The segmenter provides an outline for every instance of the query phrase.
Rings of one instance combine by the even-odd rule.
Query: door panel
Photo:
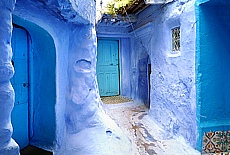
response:
[[[15,102],[14,107],[12,112],[12,116],[13,134],[12,136],[19,145],[21,149],[25,147],[29,144],[28,123],[28,42],[27,31],[21,28],[16,28],[15,26],[13,30],[12,41],[12,47],[13,55],[12,62],[15,70],[15,74],[11,80],[12,85],[15,91]]]
[[[118,46],[118,41],[116,40],[100,40],[99,38],[98,42],[97,68],[97,76],[98,80],[99,90],[101,96],[108,96],[119,95],[119,73]]]
[[[20,149],[22,149],[29,145],[28,128],[28,113],[25,112],[28,111],[28,104],[18,104],[17,106],[16,104],[12,112],[12,120],[13,130],[13,134],[12,136],[15,141],[19,144]]]

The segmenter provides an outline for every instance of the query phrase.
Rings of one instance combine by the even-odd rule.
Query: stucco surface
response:
[[[130,154],[130,143],[128,139],[111,119],[105,114],[101,108],[101,103],[99,95],[97,86],[96,73],[96,44],[95,40],[96,34],[94,30],[87,27],[79,29],[77,29],[72,33],[73,37],[71,37],[76,44],[70,45],[69,60],[69,66],[68,70],[70,82],[69,86],[67,103],[66,108],[66,118],[67,131],[66,146],[64,149],[64,154],[69,154],[72,150],[72,154],[99,154],[97,155],[106,154]],[[77,39],[81,36],[81,40]],[[80,141],[76,141],[79,137]]]
[[[100,155],[117,154],[130,154],[130,143],[128,139],[113,121],[106,115],[101,107],[96,78],[96,35],[94,27],[95,15],[95,3],[93,0],[81,1],[60,1],[52,0],[48,1],[18,0],[13,11],[14,2],[10,3],[6,0],[0,2],[0,6],[3,11],[0,15],[2,17],[0,33],[1,39],[0,49],[2,50],[0,60],[0,91],[0,95],[4,95],[0,99],[2,113],[1,111],[0,135],[2,144],[0,144],[0,151],[7,151],[8,155],[19,154],[18,147],[11,138],[12,128],[10,121],[10,114],[13,107],[14,99],[14,91],[8,80],[13,76],[14,71],[11,63],[12,54],[10,42],[12,27],[12,22],[16,24],[25,28],[30,35],[32,44],[31,57],[35,64],[30,70],[32,75],[31,87],[32,91],[31,101],[36,101],[35,105],[31,106],[32,110],[30,114],[32,124],[30,124],[31,144],[61,155],[96,154]],[[12,153],[9,153],[9,148],[14,149]],[[48,101],[49,98],[53,100]]]
[[[143,102],[148,102],[148,87],[150,87],[150,114],[157,124],[169,133],[174,135],[183,136],[194,148],[196,144],[197,129],[196,126],[196,102],[195,79],[195,32],[196,28],[195,13],[195,0],[181,0],[167,3],[166,5],[151,5],[137,14],[137,22],[132,24],[131,29],[122,28],[118,29],[109,26],[105,27],[105,23],[99,24],[97,26],[97,32],[99,37],[116,38],[121,38],[128,37],[130,40],[130,44],[126,44],[124,45],[122,40],[120,40],[120,44],[124,46],[121,49],[121,58],[126,60],[125,63],[121,60],[121,73],[125,72],[129,79],[122,76],[120,80],[130,84],[125,87],[121,86],[122,90],[127,90],[125,94],[136,101]],[[172,38],[171,29],[176,27],[180,27],[181,33],[181,45],[180,52],[176,53],[172,53]],[[151,68],[150,83],[148,80],[148,67],[151,63]],[[129,56],[123,55],[126,51],[130,51]]]
[[[31,0],[17,0],[17,4],[19,2],[21,2],[32,7],[34,6],[39,7],[45,10],[45,12],[47,12],[53,15],[53,17],[60,19],[58,20],[63,20],[64,22],[68,22],[76,24],[93,24],[95,21],[95,15],[96,11],[95,8],[96,2],[92,0],[86,0],[83,2],[76,0],[37,0],[39,1]]]
[[[135,27],[137,30],[133,32],[134,36],[133,42],[132,63],[131,65],[132,69],[132,95],[138,99],[142,100],[140,92],[141,87],[137,87],[136,83],[143,84],[139,80],[141,75],[138,71],[142,64],[146,66],[147,62],[143,63],[139,61],[145,57],[149,56],[151,61],[151,68],[150,85],[151,89],[150,100],[151,100],[150,111],[152,117],[157,123],[159,125],[168,132],[177,135],[182,135],[194,148],[196,143],[196,106],[195,83],[195,18],[194,1],[177,1],[168,4],[163,7],[159,6],[151,6],[138,15],[138,21]],[[171,29],[180,26],[181,32],[181,45],[180,52],[176,53],[177,54],[172,53]]]
[[[11,122],[11,117],[10,115],[13,108],[14,100],[14,92],[12,86],[9,81],[12,76],[13,76],[14,72],[13,66],[12,66],[11,62],[12,54],[12,50],[10,41],[12,33],[12,24],[11,26],[12,17],[11,13],[12,13],[14,5],[14,1],[9,0],[11,1],[1,1],[0,4],[1,13],[0,16],[2,20],[0,22],[1,27],[0,30],[0,114],[1,112],[0,121],[0,153],[4,155],[9,154],[15,155],[19,154],[19,148],[18,146],[11,137],[13,130]]]

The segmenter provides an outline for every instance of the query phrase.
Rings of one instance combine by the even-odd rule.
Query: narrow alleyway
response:
[[[127,102],[124,101],[128,101],[120,98],[120,101],[126,103],[114,104],[110,103],[116,103],[115,100],[118,100],[113,97],[109,103],[109,98],[101,100],[108,104],[104,104],[104,108],[106,112],[118,125],[128,137],[132,143],[132,147],[133,155],[155,155],[153,154],[160,155],[196,155],[201,154],[186,144],[184,140],[178,137],[174,137],[170,135],[165,132],[155,124],[153,120],[148,115],[148,109],[142,104],[131,101]]]

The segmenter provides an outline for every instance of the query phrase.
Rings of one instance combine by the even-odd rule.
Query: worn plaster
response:
[[[128,50],[131,44],[129,60],[130,64],[122,68],[123,62],[121,64],[121,70],[129,70],[129,83],[130,87],[128,95],[137,102],[148,102],[148,87],[150,87],[150,114],[161,127],[169,133],[174,135],[183,136],[187,142],[194,147],[196,146],[196,135],[197,131],[196,126],[196,103],[195,80],[195,32],[196,28],[194,0],[181,0],[179,1],[173,1],[163,5],[157,4],[151,5],[137,14],[137,22],[132,24],[131,29],[121,28],[119,30],[112,26],[105,27],[105,23],[97,24],[98,36],[108,37],[106,38],[127,37],[130,39],[130,44],[125,45]],[[172,53],[171,29],[179,26],[181,29],[181,51],[177,53]],[[150,86],[148,80],[148,65],[151,64]],[[122,78],[121,78],[121,80],[127,80]]]
[[[131,55],[133,60],[131,64],[133,77],[132,88],[132,97],[136,97],[136,99],[143,100],[140,93],[142,87],[136,85],[136,83],[144,84],[139,80],[142,75],[137,71],[142,65],[147,66],[147,61],[144,63],[139,63],[143,56],[149,56],[151,61],[151,73],[150,84],[151,89],[150,100],[151,100],[150,107],[150,112],[155,121],[168,132],[178,136],[182,135],[194,148],[196,143],[196,106],[195,83],[195,24],[194,1],[177,1],[168,4],[163,7],[159,5],[151,6],[138,15],[138,21],[135,27],[133,43],[133,51]],[[181,51],[177,54],[172,53],[171,36],[171,29],[176,27],[180,25],[181,33]]]
[[[10,121],[10,116],[14,101],[14,92],[8,80],[13,76],[13,68],[10,62],[12,57],[12,53],[10,43],[12,28],[12,22],[23,27],[27,30],[31,37],[32,47],[30,55],[32,66],[30,66],[31,86],[31,91],[30,102],[37,102],[31,106],[32,113],[30,115],[32,123],[30,126],[31,144],[61,155],[78,154],[96,154],[100,155],[105,154],[130,154],[130,142],[114,122],[106,115],[102,109],[97,86],[96,75],[96,38],[94,26],[95,16],[95,2],[92,0],[82,2],[78,1],[60,1],[52,0],[48,1],[18,0],[13,11],[14,1],[10,3],[6,0],[0,2],[3,11],[1,23],[1,44],[0,48],[2,49],[0,60],[1,64],[0,85],[1,95],[4,95],[0,99],[3,111],[1,117],[0,133],[1,141],[0,150],[9,155],[19,154],[19,149],[15,142],[11,139],[12,131],[12,127]],[[49,86],[48,90],[45,85]],[[12,21],[12,13],[14,17]],[[50,90],[53,95],[50,95]]]
[[[13,0],[11,1],[1,1],[0,4],[1,12],[0,16],[2,20],[0,22],[1,27],[0,32],[0,65],[0,113],[1,111],[0,122],[1,126],[0,127],[0,153],[4,155],[10,154],[15,155],[19,154],[19,148],[18,146],[11,137],[12,135],[13,130],[11,122],[11,115],[10,115],[13,108],[14,100],[14,92],[12,86],[9,81],[12,76],[13,76],[14,72],[13,66],[12,66],[11,62],[12,54],[11,41],[10,41],[12,33],[12,16],[11,14],[13,10],[15,2]]]

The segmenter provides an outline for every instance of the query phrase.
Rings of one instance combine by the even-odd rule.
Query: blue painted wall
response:
[[[150,86],[150,114],[154,120],[156,122],[170,134],[183,136],[189,144],[190,143],[195,149],[196,143],[196,104],[195,81],[195,28],[196,23],[195,18],[195,11],[194,6],[195,0],[189,1],[177,1],[164,5],[151,5],[139,13],[137,15],[137,22],[133,25],[134,29],[118,28],[109,25],[105,28],[105,24],[99,25],[97,29],[98,36],[109,37],[115,38],[121,36],[130,38],[130,44],[131,45],[126,45],[126,50],[130,46],[130,53],[125,55],[126,64],[122,61],[121,65],[125,64],[125,67],[121,68],[121,72],[125,72],[128,68],[130,73],[126,73],[127,76],[122,77],[121,80],[129,83],[131,89],[126,89],[131,98],[142,103],[146,101],[148,88],[147,68],[148,64],[151,64]],[[181,27],[181,52],[174,54],[170,51],[172,51],[171,29],[179,26]]]
[[[196,23],[195,18],[195,12],[194,5],[195,1],[177,1],[167,4],[163,7],[160,5],[154,5],[150,6],[146,9],[138,14],[138,21],[134,26],[135,30],[131,33],[133,34],[132,40],[131,65],[130,65],[132,72],[131,93],[133,98],[142,102],[143,102],[145,98],[142,94],[142,89],[147,87],[147,84],[142,80],[147,78],[141,72],[141,68],[145,67],[147,62],[143,63],[143,60],[149,56],[151,65],[150,85],[150,114],[156,123],[170,134],[179,136],[183,136],[188,143],[195,148],[196,144],[196,106],[195,83],[195,27]],[[177,27],[180,26],[181,32],[181,51],[178,53],[172,53],[172,46],[171,29]]]
[[[1,1],[0,4],[1,13],[0,14],[0,19],[1,17],[0,23],[1,27],[0,32],[0,51],[1,49],[0,56],[0,114],[1,112],[0,119],[0,154],[4,155],[13,154],[17,155],[20,154],[19,151],[19,147],[17,143],[12,139],[13,128],[11,122],[11,113],[13,109],[14,106],[15,96],[14,90],[9,80],[13,77],[14,73],[14,68],[11,62],[12,56],[11,40],[12,32],[13,28],[11,23],[12,21],[12,9],[13,11],[15,1],[7,0],[9,1]]]
[[[41,147],[51,148],[54,147],[55,142],[56,122],[55,123],[56,118],[55,114],[56,94],[55,67],[56,69],[56,54],[53,40],[51,36],[45,30],[38,26],[30,22],[24,20],[18,17],[14,16],[13,18],[13,22],[21,26],[24,26],[28,31],[30,35],[31,39],[31,45],[29,53],[29,120],[30,144]]]
[[[77,3],[60,3],[53,1],[48,4],[44,3],[30,1],[18,0],[13,13],[15,15],[13,22],[14,22],[26,28],[30,32],[32,43],[31,59],[30,63],[31,69],[31,77],[30,77],[32,89],[30,101],[33,103],[31,109],[33,117],[31,117],[31,127],[30,133],[31,139],[30,143],[41,148],[50,150],[51,151],[55,151],[63,146],[65,134],[65,108],[68,79],[67,73],[68,61],[69,35],[71,31],[69,21],[75,26],[80,23],[84,25],[94,21],[94,18],[89,16],[81,17],[76,15],[76,11],[82,15],[93,13],[96,10],[88,8],[94,7],[91,5],[87,5],[87,9],[83,7],[83,3],[76,9],[78,10],[72,9],[73,5],[77,5]],[[65,7],[67,9],[58,11],[61,14],[54,14],[58,9],[58,5]],[[85,1],[84,5],[91,3],[91,0]],[[71,16],[71,19],[68,17]]]
[[[142,102],[146,104],[148,99],[148,80],[147,76],[148,76],[147,70],[149,58],[151,60],[150,52],[151,46],[151,31],[152,25],[153,24],[149,23],[143,27],[132,32],[132,48],[131,57],[132,61],[130,62],[131,64],[132,78],[131,89],[131,94],[132,98],[140,102]]]
[[[130,97],[131,88],[130,85],[130,60],[131,62],[130,55],[130,38],[120,38],[120,69],[121,67],[120,72],[121,73],[120,77],[121,81],[120,79],[121,84],[120,87],[120,92],[122,96]]]
[[[9,81],[14,74],[14,70],[11,62],[12,54],[10,42],[13,22],[27,29],[32,39],[30,55],[30,83],[32,88],[30,94],[30,99],[34,104],[30,107],[32,124],[30,128],[31,144],[51,151],[58,155],[71,154],[81,154],[106,155],[112,152],[115,154],[131,154],[131,145],[129,140],[112,120],[106,115],[101,106],[96,79],[96,53],[95,12],[95,6],[96,2],[93,0],[77,1],[64,0],[66,1],[53,0],[49,1],[19,0],[2,0],[0,3],[1,12],[0,31],[0,47],[3,52],[0,52],[0,99],[1,105],[0,110],[1,114],[0,119],[0,155],[19,155],[19,149],[17,145],[11,137],[12,131],[10,116],[13,107],[14,99],[14,91]],[[113,134],[109,136],[106,134],[108,130]],[[15,15],[12,22],[12,15]]]
[[[196,64],[197,72],[196,70],[197,88],[197,104],[198,108],[197,112],[199,137],[197,146],[200,151],[202,147],[202,139],[204,132],[211,131],[225,131],[230,129],[230,109],[228,108],[230,104],[229,100],[230,90],[229,92],[230,80],[230,71],[229,67],[230,59],[230,54],[229,50],[230,46],[229,42],[230,38],[230,13],[229,9],[230,3],[227,1],[221,1],[210,0],[205,3],[201,4],[201,1],[197,1],[197,6],[196,11],[198,24],[197,25],[197,49]]]

